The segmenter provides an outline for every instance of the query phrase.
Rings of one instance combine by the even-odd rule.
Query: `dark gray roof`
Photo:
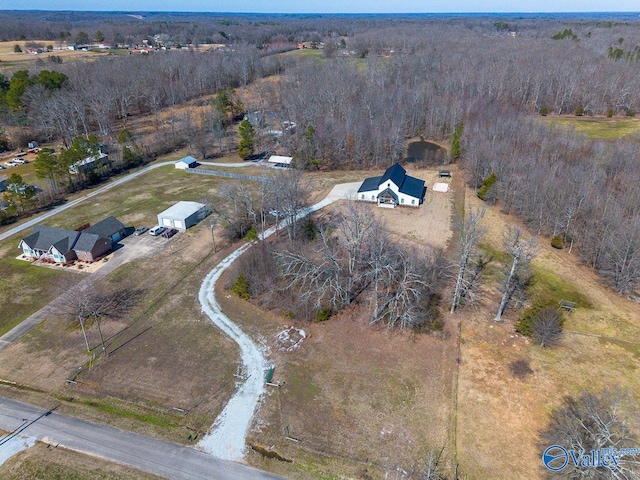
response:
[[[388,168],[385,172],[381,179],[380,184],[388,180],[393,181],[399,188],[403,182],[406,175],[406,171],[399,163],[395,163],[395,164]]]
[[[91,233],[88,234],[86,230],[81,232],[73,248],[77,251],[87,252],[91,252],[96,244],[100,241],[108,241],[106,237]]]
[[[425,185],[425,181],[417,178],[413,177],[407,175],[399,189],[401,193],[403,193],[417,198],[422,199]]]
[[[113,216],[111,216],[87,228],[82,232],[95,234],[102,237],[109,238],[116,233],[124,229],[125,225]]]
[[[62,254],[67,254],[72,248],[80,232],[45,226],[36,226],[31,235],[22,240],[32,249],[44,251],[48,251],[52,245]]]
[[[360,192],[364,192],[373,190],[377,190],[380,184],[380,179],[383,178],[379,176],[377,177],[372,177],[365,179],[365,180],[360,187],[358,191],[358,193]]]
[[[366,179],[358,190],[358,193],[369,191],[376,190],[385,182],[389,180],[398,186],[400,192],[417,198],[421,200],[424,194],[425,186],[425,181],[411,176],[407,175],[405,169],[397,163],[386,170],[383,176],[379,177],[371,177]]]

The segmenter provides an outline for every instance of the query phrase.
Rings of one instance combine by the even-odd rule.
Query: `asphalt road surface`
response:
[[[237,463],[221,460],[192,448],[183,446],[110,427],[96,424],[32,406],[13,400],[0,397],[0,428],[18,435],[25,435],[47,443],[133,467],[144,472],[171,479],[218,480],[283,480],[283,477],[268,473]],[[2,446],[6,437],[0,440],[0,451]]]

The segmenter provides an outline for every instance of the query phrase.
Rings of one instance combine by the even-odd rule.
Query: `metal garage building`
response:
[[[205,204],[189,201],[180,201],[158,215],[158,225],[184,230],[191,227],[210,214]]]

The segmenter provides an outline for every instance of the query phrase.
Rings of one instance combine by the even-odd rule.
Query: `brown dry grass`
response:
[[[151,480],[161,478],[134,469],[106,461],[95,457],[91,457],[59,447],[55,448],[40,443],[16,455],[7,461],[4,465],[0,466],[0,477],[4,480],[62,479],[87,480]]]
[[[422,462],[429,449],[448,445],[448,432],[451,407],[451,382],[455,359],[455,340],[393,332],[371,327],[362,319],[361,309],[357,306],[333,318],[329,322],[297,325],[306,331],[307,337],[299,348],[290,352],[279,351],[274,335],[292,325],[292,320],[277,317],[219,288],[216,294],[225,313],[238,321],[242,328],[268,347],[270,361],[276,366],[274,381],[284,384],[279,390],[271,389],[259,410],[249,442],[271,446],[285,457],[296,461],[286,469],[283,464],[269,465],[256,454],[249,457],[250,461],[265,468],[280,470],[294,478],[318,478],[318,476],[343,473],[360,477],[366,472],[374,478],[380,478],[399,467],[408,470],[423,468]],[[231,270],[224,274],[220,286],[231,283],[237,273]],[[298,444],[286,441],[282,430],[288,426],[289,435],[303,440]]]
[[[89,325],[88,334],[96,361],[91,363],[83,352],[82,335],[78,325],[58,316],[51,318],[17,342],[0,353],[0,378],[13,381],[45,394],[28,399],[37,403],[50,403],[52,396],[63,401],[62,410],[71,414],[182,442],[193,432],[207,430],[234,390],[233,377],[237,347],[219,332],[201,312],[197,296],[200,283],[206,274],[229,250],[212,255],[210,231],[203,224],[173,238],[171,251],[167,247],[152,259],[143,259],[124,265],[103,280],[112,286],[138,290],[138,305],[121,320],[104,318],[101,325],[111,354],[107,359],[100,356],[99,339],[96,325]],[[73,377],[81,366],[84,371],[77,377],[78,385],[66,385],[65,380]],[[14,390],[11,395],[20,395],[20,390]]]
[[[579,309],[567,319],[564,330],[602,334],[639,343],[633,344],[608,339],[566,333],[559,348],[544,349],[515,334],[513,328],[517,313],[509,313],[505,322],[496,324],[491,320],[498,304],[497,291],[494,286],[488,288],[482,306],[458,312],[455,317],[463,321],[461,344],[461,360],[459,381],[458,442],[458,457],[461,473],[473,478],[511,479],[516,478],[542,478],[541,452],[537,443],[538,433],[546,426],[550,411],[559,404],[563,396],[577,393],[581,389],[598,389],[617,386],[639,399],[640,381],[636,373],[640,363],[640,306],[615,294],[605,287],[591,270],[579,264],[576,256],[551,248],[547,238],[540,240],[540,253],[533,266],[555,277],[557,281],[575,287],[593,303],[593,309]],[[518,223],[516,219],[501,214],[497,208],[490,208],[484,223],[489,229],[487,240],[494,248],[500,249],[501,230],[506,223]],[[520,358],[529,359],[533,373],[523,381],[516,379],[508,369],[509,363]],[[474,205],[480,203],[472,191],[467,191],[467,201]]]

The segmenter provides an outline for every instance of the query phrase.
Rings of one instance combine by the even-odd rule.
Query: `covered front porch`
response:
[[[399,203],[398,197],[389,187],[379,194],[377,198],[377,202],[379,207],[388,208],[395,208]]]

